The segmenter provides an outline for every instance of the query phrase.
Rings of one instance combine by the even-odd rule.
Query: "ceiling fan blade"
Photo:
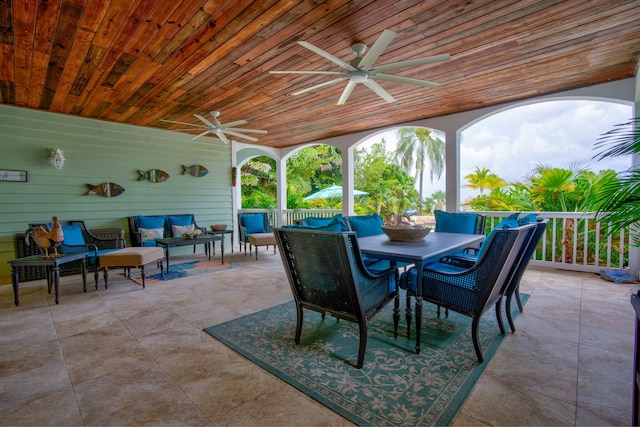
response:
[[[225,144],[229,144],[230,142],[230,141],[223,132],[215,132],[215,135]]]
[[[214,127],[214,125],[209,121],[202,116],[197,114],[195,114],[193,115],[204,123],[209,127]]]
[[[302,90],[292,93],[292,95],[298,95],[315,90],[320,88],[325,87],[330,85],[344,80],[344,76],[340,78],[331,80]]]
[[[449,61],[451,58],[449,54],[441,54],[443,55],[438,55],[420,58],[392,63],[381,65],[374,67],[376,72],[383,72],[395,70],[403,68],[412,67],[438,62]]]
[[[342,74],[342,72],[336,71],[302,71],[304,70],[297,71],[293,70],[291,71],[269,71],[269,73],[274,74],[310,74],[327,75],[331,75]]]
[[[199,130],[204,129],[204,126],[200,126],[196,128],[192,128],[174,129],[165,129],[168,131],[178,132],[187,131]]]
[[[202,127],[202,125],[201,124],[197,124],[182,122],[167,120],[162,119],[159,121],[164,122],[172,123],[176,124],[180,124],[188,126],[198,127]]]
[[[389,103],[394,102],[395,100],[392,96],[377,83],[375,81],[367,79],[363,81],[363,85],[364,84],[379,96]]]
[[[256,138],[242,134],[242,133],[235,132],[231,130],[225,130],[225,133],[241,138],[246,139],[253,142],[258,141],[257,138]]]
[[[347,100],[354,88],[356,84],[355,82],[351,81],[349,81],[342,94],[339,100],[338,101],[337,105],[343,105]]]
[[[225,128],[225,131],[229,131],[229,130],[233,131],[244,132],[253,133],[266,134],[269,132],[265,130],[247,129],[236,128],[228,129],[230,128]]]
[[[330,61],[342,67],[349,70],[355,70],[355,68],[345,62],[323,50],[307,42],[303,41],[298,41],[298,44],[329,60]]]
[[[369,69],[396,36],[396,32],[386,29],[385,29],[370,49],[365,55],[362,59],[358,65],[359,68]]]
[[[191,139],[191,140],[195,140],[205,135],[211,131],[207,130],[198,135],[192,138]]]
[[[239,125],[247,124],[247,121],[245,120],[239,120],[237,121],[231,122],[221,125],[221,126],[223,129],[229,127],[231,127]]]
[[[438,83],[416,79],[386,74],[376,74],[372,79],[381,80],[395,82],[399,83],[415,85],[424,87],[429,88],[435,88],[441,85]]]

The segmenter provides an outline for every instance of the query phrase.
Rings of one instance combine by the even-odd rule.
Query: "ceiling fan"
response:
[[[255,142],[257,139],[251,136],[245,135],[244,133],[268,134],[266,130],[247,129],[234,127],[236,126],[243,125],[248,122],[244,120],[240,120],[221,125],[217,118],[221,113],[218,111],[209,111],[212,119],[208,120],[204,117],[195,113],[194,116],[203,123],[197,123],[197,124],[182,122],[167,120],[159,120],[165,122],[184,125],[190,127],[182,129],[168,129],[171,131],[180,131],[205,130],[191,139],[194,140],[210,133],[214,134],[227,145],[230,141],[226,135],[229,135]]]
[[[357,83],[362,83],[387,102],[395,102],[394,98],[374,80],[380,80],[420,86],[430,88],[440,86],[436,83],[412,78],[391,75],[382,73],[394,70],[450,60],[450,54],[444,54],[385,64],[373,67],[373,64],[383,52],[397,34],[393,31],[385,29],[365,56],[361,57],[366,49],[365,43],[355,43],[350,47],[357,56],[349,64],[323,50],[307,42],[297,41],[300,45],[312,51],[345,69],[345,71],[269,71],[274,74],[315,74],[340,75],[340,77],[293,93],[293,95],[298,95],[347,80],[348,82],[337,104],[341,105],[345,103]]]

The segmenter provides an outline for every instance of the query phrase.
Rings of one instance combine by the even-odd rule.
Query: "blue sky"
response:
[[[553,167],[569,168],[577,163],[595,172],[605,169],[624,170],[631,166],[631,157],[626,157],[597,162],[592,157],[598,153],[592,148],[599,136],[613,128],[615,124],[627,122],[632,116],[631,106],[604,102],[580,100],[564,100],[544,102],[515,108],[496,114],[481,121],[466,129],[462,134],[460,157],[461,178],[474,171],[476,167],[486,168],[509,182],[520,180],[539,164],[549,165]],[[427,196],[438,190],[444,190],[444,179],[432,184],[427,180],[423,193]],[[479,193],[464,187],[461,190],[461,200]],[[393,132],[383,135],[389,146],[395,147]],[[374,141],[381,140],[379,135]]]

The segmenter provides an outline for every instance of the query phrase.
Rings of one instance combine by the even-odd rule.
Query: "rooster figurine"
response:
[[[64,239],[64,234],[57,217],[52,217],[52,226],[51,231],[47,231],[43,226],[33,226],[29,228],[25,234],[25,242],[29,245],[29,239],[33,238],[37,245],[42,248],[45,252],[44,258],[51,258],[64,255],[57,252],[57,247],[63,243]],[[53,247],[54,254],[49,255],[49,249]]]

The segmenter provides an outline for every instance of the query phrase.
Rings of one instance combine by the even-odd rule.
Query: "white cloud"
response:
[[[543,102],[515,108],[493,115],[475,124],[464,131],[460,148],[460,171],[461,177],[473,172],[476,167],[488,169],[509,182],[521,180],[540,164],[563,168],[569,168],[576,164],[580,164],[595,172],[606,169],[621,171],[631,166],[631,159],[627,157],[598,161],[592,159],[597,153],[592,146],[602,134],[612,129],[615,124],[627,122],[632,115],[631,107],[619,104],[594,101],[567,101]],[[424,192],[428,196],[436,191],[445,189],[444,177],[432,185],[427,181]],[[375,138],[373,142],[380,141],[381,136],[385,138],[390,150],[395,149],[395,132],[388,132]],[[461,190],[461,200],[478,194],[463,186]]]

